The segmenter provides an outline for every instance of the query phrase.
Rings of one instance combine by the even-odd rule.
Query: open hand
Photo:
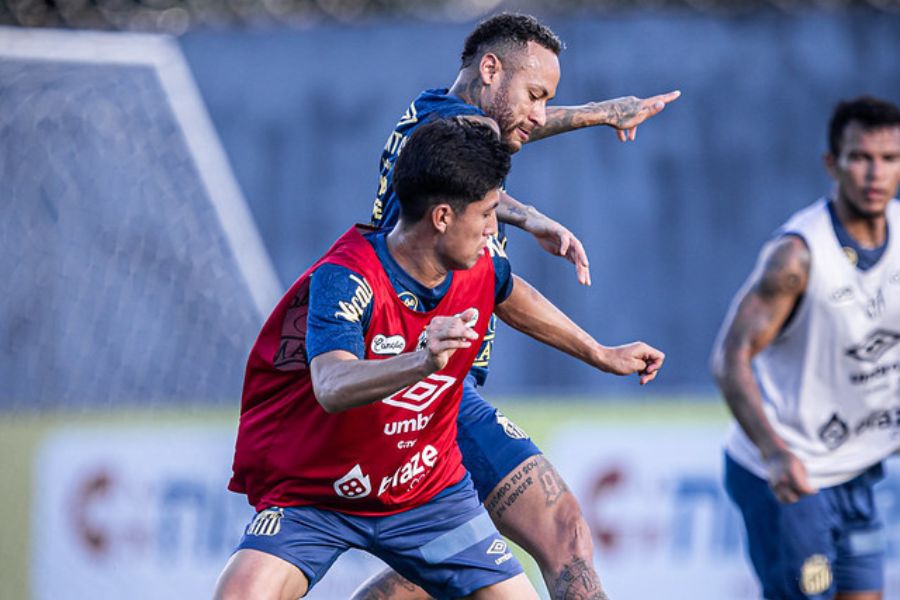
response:
[[[534,236],[543,249],[554,255],[563,257],[570,262],[575,265],[577,278],[580,284],[587,286],[591,285],[589,262],[582,243],[574,234],[561,224],[542,214],[530,216],[523,228]]]
[[[643,99],[632,96],[619,98],[607,101],[606,102],[611,113],[607,123],[614,128],[620,141],[635,141],[637,126],[662,111],[668,103],[672,102],[680,96],[680,90]]]

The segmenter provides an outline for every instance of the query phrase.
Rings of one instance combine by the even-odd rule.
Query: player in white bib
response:
[[[839,103],[831,119],[825,164],[835,183],[833,194],[794,214],[763,249],[755,269],[737,295],[724,322],[713,353],[713,372],[736,421],[726,445],[725,486],[744,518],[750,558],[767,600],[817,599],[880,600],[883,594],[884,530],[874,503],[873,484],[882,478],[882,459],[900,449],[900,239],[900,202],[895,198],[900,180],[900,108],[872,97]]]

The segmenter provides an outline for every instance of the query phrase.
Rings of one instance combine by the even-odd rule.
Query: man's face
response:
[[[484,252],[489,237],[497,233],[496,209],[499,204],[499,189],[492,189],[481,200],[468,204],[463,212],[453,212],[451,221],[442,237],[440,250],[447,267],[454,270],[460,270],[472,268]]]
[[[530,41],[524,49],[514,51],[514,55],[509,56],[496,81],[486,89],[482,97],[481,107],[486,115],[496,120],[500,127],[502,138],[510,152],[517,152],[528,139],[532,129],[546,124],[546,103],[555,96],[560,76],[560,69],[557,56],[551,51],[536,43]]]
[[[858,122],[852,121],[844,128],[839,156],[826,155],[826,165],[838,188],[838,202],[844,203],[852,212],[864,217],[876,217],[882,215],[891,199],[895,197],[900,183],[900,126],[889,126],[866,129]]]

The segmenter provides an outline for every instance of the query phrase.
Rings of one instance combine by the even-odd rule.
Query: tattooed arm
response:
[[[638,342],[614,347],[603,346],[524,280],[514,275],[513,289],[509,297],[495,307],[495,314],[505,323],[536,340],[568,354],[601,371],[618,375],[638,374],[641,385],[651,382],[657,375],[665,357],[663,353],[642,342]]]
[[[736,305],[725,319],[713,352],[712,365],[713,374],[729,408],[740,426],[760,451],[767,465],[769,483],[778,499],[783,502],[794,502],[802,496],[814,492],[808,482],[805,468],[774,430],[766,416],[760,391],[752,372],[751,359],[773,341],[786,323],[807,288],[810,264],[810,254],[806,243],[797,236],[789,235],[772,242],[762,251],[758,265],[736,298]]]
[[[680,96],[680,90],[644,99],[632,96],[597,102],[591,102],[580,106],[560,107],[547,107],[546,125],[533,128],[529,138],[531,142],[576,129],[601,125],[607,125],[616,129],[620,141],[634,140],[637,126],[646,120],[662,111],[666,105]]]
[[[580,284],[590,286],[591,282],[589,262],[582,243],[574,234],[561,224],[543,214],[533,206],[523,204],[505,192],[501,191],[500,204],[497,210],[497,217],[501,221],[519,228],[532,234],[544,250],[551,254],[563,257],[576,266],[576,274]]]

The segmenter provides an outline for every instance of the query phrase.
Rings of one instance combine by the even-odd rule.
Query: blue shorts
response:
[[[481,397],[476,388],[474,377],[470,375],[465,378],[457,423],[457,442],[461,452],[464,465],[471,475],[479,499],[482,503],[494,488],[517,466],[529,458],[542,453],[526,433]]]
[[[762,586],[764,597],[770,600],[824,600],[833,598],[837,592],[874,591],[883,589],[884,546],[884,531],[876,510],[873,485],[884,476],[880,462],[855,479],[840,485],[823,489],[792,504],[784,504],[777,501],[767,482],[745,469],[725,454],[725,489],[741,512],[746,526],[750,559]]]
[[[357,548],[377,556],[406,578],[420,585],[436,599],[464,597],[483,587],[504,581],[524,571],[478,501],[470,479],[466,477],[463,481],[448,488],[424,505],[401,513],[382,517],[361,517],[310,507],[269,508],[257,513],[235,550],[253,549],[277,556],[298,567],[308,579],[310,589],[320,580],[338,557],[349,548]]]

